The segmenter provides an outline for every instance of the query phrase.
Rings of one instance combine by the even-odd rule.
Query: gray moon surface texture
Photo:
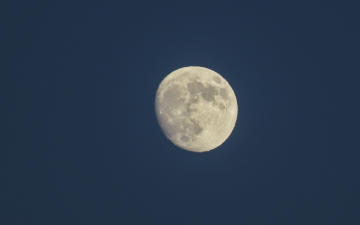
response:
[[[157,90],[155,100],[155,111],[160,126],[166,137],[174,144],[182,149],[194,152],[205,152],[216,148],[226,141],[234,129],[237,118],[238,108],[236,97],[234,91],[226,80],[219,74],[214,71],[204,67],[194,66],[188,66],[173,71],[162,80]]]

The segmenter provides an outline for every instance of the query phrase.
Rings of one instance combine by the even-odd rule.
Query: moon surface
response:
[[[173,71],[162,80],[157,90],[155,100],[155,111],[160,126],[166,137],[174,144],[182,149],[194,152],[205,152],[214,149],[222,144],[230,135],[235,126],[238,110],[237,100],[234,91],[226,80],[219,74],[214,71],[204,67],[194,66],[188,66]]]

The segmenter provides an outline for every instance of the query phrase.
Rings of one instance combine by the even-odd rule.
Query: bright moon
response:
[[[157,118],[161,128],[165,135],[172,143],[181,148],[189,151],[198,152],[202,152],[209,151],[221,145],[230,135],[236,123],[238,107],[235,93],[227,81],[219,74],[207,68],[196,66],[191,66],[178,69],[172,72],[163,79],[158,88],[155,100],[155,109]]]

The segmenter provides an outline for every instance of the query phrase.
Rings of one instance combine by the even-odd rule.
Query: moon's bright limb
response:
[[[214,71],[203,67],[193,66],[178,69],[172,72],[162,80],[158,88],[155,100],[155,109],[157,118],[162,129],[167,138],[174,144],[186,150],[197,152],[203,152],[212,150],[222,144],[230,135],[236,123],[238,107],[235,93],[227,81],[220,75]]]

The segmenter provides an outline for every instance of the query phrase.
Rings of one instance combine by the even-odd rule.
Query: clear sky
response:
[[[359,152],[347,142],[340,143],[341,135],[335,135],[335,131],[355,133],[341,127],[348,114],[345,108],[339,109],[335,102],[344,102],[339,94],[350,93],[351,88],[343,85],[347,74],[359,75],[351,65],[359,62],[356,48],[359,37],[358,9],[355,5],[335,4],[331,2],[303,1],[202,1],[5,1],[5,6],[1,8],[3,54],[1,90],[6,121],[1,126],[4,130],[0,147],[5,159],[1,166],[5,176],[0,183],[6,189],[0,196],[0,225],[273,225],[359,225]],[[226,78],[236,93],[239,107],[238,119],[232,135],[221,147],[208,153],[198,154],[181,150],[166,139],[157,123],[154,110],[154,98],[158,84],[170,72],[178,68],[191,65],[209,67]]]

